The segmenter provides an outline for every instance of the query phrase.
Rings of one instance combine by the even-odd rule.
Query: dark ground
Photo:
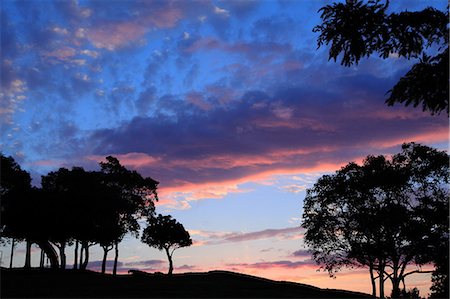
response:
[[[129,275],[119,275],[115,276],[89,271],[58,270],[44,269],[34,269],[30,270],[1,268],[1,298],[61,298],[65,297],[78,298],[145,298],[177,297],[192,298],[217,298],[221,297],[236,298],[270,298],[371,298],[367,294],[331,289],[323,289],[303,284],[277,281],[226,271],[212,271],[204,273],[195,273],[175,274],[171,277],[161,274],[150,274],[139,271]]]

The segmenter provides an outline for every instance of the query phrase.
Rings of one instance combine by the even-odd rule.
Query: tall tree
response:
[[[178,222],[169,215],[165,216],[160,214],[156,217],[149,219],[148,226],[144,229],[141,241],[152,247],[165,251],[169,262],[169,267],[168,274],[171,275],[173,271],[173,254],[176,249],[192,245],[192,241],[188,232],[184,228],[182,224]]]
[[[36,188],[31,188],[31,178],[28,172],[22,170],[19,164],[11,157],[7,157],[0,153],[1,162],[0,160],[1,174],[0,178],[1,214],[2,223],[1,230],[2,236],[19,240],[25,239],[27,244],[26,249],[25,268],[31,267],[31,247],[32,243],[36,243],[44,250],[50,258],[53,266],[56,267],[58,263],[57,257],[51,249],[45,244],[48,220],[46,216],[46,202],[42,201],[42,193]],[[11,262],[13,258],[13,250],[11,253]]]
[[[14,249],[17,241],[19,241],[24,237],[22,233],[18,231],[20,228],[18,220],[20,201],[31,188],[31,178],[28,172],[22,170],[19,164],[10,156],[6,156],[0,153],[0,208],[2,221],[0,227],[0,237],[2,242],[6,242],[6,239],[10,239],[12,242],[10,258],[10,266],[11,268],[14,256]]]
[[[361,266],[369,268],[372,281],[373,295],[375,295],[375,279],[379,281],[379,296],[384,298],[384,281],[390,279],[393,289],[392,297],[400,297],[400,285],[406,277],[415,273],[424,272],[419,270],[407,271],[407,265],[422,265],[432,262],[437,263],[438,257],[433,249],[445,247],[448,242],[448,216],[441,210],[448,211],[449,182],[448,175],[448,154],[425,146],[410,143],[403,145],[402,152],[387,160],[384,156],[368,156],[362,166],[350,163],[334,174],[322,176],[313,187],[307,190],[305,201],[302,227],[306,229],[305,238],[306,244],[310,246],[315,260],[332,276],[343,267]]]
[[[42,189],[48,194],[47,198],[53,202],[49,208],[53,219],[59,224],[49,228],[49,240],[59,249],[62,267],[65,268],[65,246],[76,240],[81,246],[80,263],[79,265],[80,269],[85,269],[89,260],[89,248],[98,242],[99,237],[106,232],[100,232],[98,228],[105,211],[108,208],[106,215],[110,215],[112,210],[109,209],[108,200],[111,196],[109,189],[103,182],[103,174],[93,171],[86,171],[80,167],[74,167],[70,170],[65,168],[61,168],[42,177]]]
[[[346,3],[335,3],[320,8],[322,23],[314,28],[313,32],[319,32],[318,46],[331,44],[329,52],[329,59],[337,60],[338,56],[342,54],[341,64],[347,67],[357,63],[364,57],[368,57],[375,53],[384,59],[392,55],[408,59],[421,58],[411,69],[388,93],[389,95],[385,102],[390,106],[399,103],[416,107],[421,106],[423,110],[438,114],[443,111],[449,112],[449,34],[448,30],[449,18],[448,11],[444,12],[431,8],[413,12],[405,11],[398,13],[386,13],[390,1],[371,0],[366,3],[359,0],[346,0]],[[431,50],[427,54],[427,48]]]
[[[87,226],[91,221],[92,216],[90,212],[89,202],[92,197],[91,195],[93,191],[91,187],[95,186],[89,172],[80,167],[73,167],[72,170],[61,168],[42,177],[42,188],[51,204],[49,207],[49,211],[56,225],[49,228],[50,232],[49,241],[58,248],[62,268],[66,268],[66,256],[65,252],[66,246],[71,244],[75,238],[80,238],[85,234],[90,234],[92,227]]]
[[[120,196],[116,201],[115,211],[117,211],[120,230],[116,230],[116,232],[129,233],[138,236],[140,226],[138,222],[139,219],[148,219],[154,217],[155,209],[155,202],[158,201],[157,190],[158,182],[149,177],[145,178],[135,170],[129,170],[123,166],[117,158],[108,155],[105,162],[100,162],[101,170],[103,177],[103,183],[114,191],[112,192]],[[113,274],[116,274],[118,257],[118,244],[123,235],[117,233],[117,238],[113,241],[115,252]]]

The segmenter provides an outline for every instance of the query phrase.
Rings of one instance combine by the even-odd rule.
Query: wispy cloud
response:
[[[280,261],[272,261],[252,263],[233,263],[227,264],[227,266],[236,269],[248,268],[253,269],[266,269],[275,268],[296,269],[300,268],[315,269],[319,266],[312,260],[298,261],[294,262],[286,260],[282,260]]]
[[[297,239],[303,237],[303,229],[299,227],[287,227],[289,228],[275,229],[267,229],[259,231],[242,233],[243,232],[219,232],[196,230],[188,230],[194,239],[199,239],[197,246],[208,245],[215,245],[219,244],[241,242],[250,241],[273,238],[278,239]]]
[[[139,261],[129,262],[125,262],[123,265],[127,267],[140,267],[140,268],[152,266],[159,267],[163,264],[167,263],[167,261],[159,260],[141,260]]]
[[[283,186],[282,185],[281,189],[287,192],[294,193],[299,193],[306,190],[306,185],[292,184],[289,185]]]
[[[260,231],[255,232],[243,233],[233,233],[226,236],[223,240],[223,242],[238,242],[255,240],[271,238],[287,239],[296,238],[302,235],[302,229],[298,227],[288,227],[290,228],[276,229],[268,229]]]
[[[308,257],[310,258],[312,254],[308,250],[302,249],[295,251],[292,253],[293,258],[294,257],[298,257],[302,258],[304,257]]]

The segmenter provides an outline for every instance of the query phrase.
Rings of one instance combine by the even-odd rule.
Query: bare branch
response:
[[[413,270],[415,271],[411,271],[403,275],[403,278],[409,275],[416,273],[432,273],[435,271],[433,270],[428,270],[424,271],[420,270]]]

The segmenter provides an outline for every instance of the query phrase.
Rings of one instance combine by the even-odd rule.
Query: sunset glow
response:
[[[416,142],[447,151],[449,139],[449,126],[447,114],[433,115],[418,108],[385,105],[386,93],[417,61],[391,56],[385,60],[374,55],[349,68],[328,59],[328,48],[317,48],[317,35],[311,29],[320,22],[319,9],[331,1],[215,1],[106,1],[98,0],[24,1],[2,0],[2,20],[0,118],[1,152],[12,157],[32,175],[34,185],[39,187],[42,176],[61,167],[81,166],[88,170],[97,170],[108,154],[117,157],[123,165],[159,182],[157,213],[169,214],[182,223],[193,239],[193,246],[177,250],[174,256],[175,273],[205,271],[221,269],[322,287],[351,290],[371,293],[369,271],[363,268],[345,269],[333,279],[314,262],[303,241],[304,230],[300,227],[306,191],[323,175],[336,171],[351,161],[361,163],[367,155],[391,155],[400,151],[403,142]],[[165,254],[128,235],[120,244],[119,273],[126,273],[130,269],[167,272],[167,260]],[[446,11],[447,1],[392,0],[390,11],[418,10],[430,6]],[[431,273],[408,276],[407,288],[419,287],[422,297],[430,293]],[[101,269],[102,249],[93,246],[89,268]],[[17,246],[14,267],[22,267],[24,262],[24,243]],[[2,266],[9,265],[9,244],[1,247],[3,253]],[[38,266],[39,249],[33,248],[32,264]],[[73,262],[73,245],[67,249],[68,265]],[[386,295],[392,286],[386,282]]]

